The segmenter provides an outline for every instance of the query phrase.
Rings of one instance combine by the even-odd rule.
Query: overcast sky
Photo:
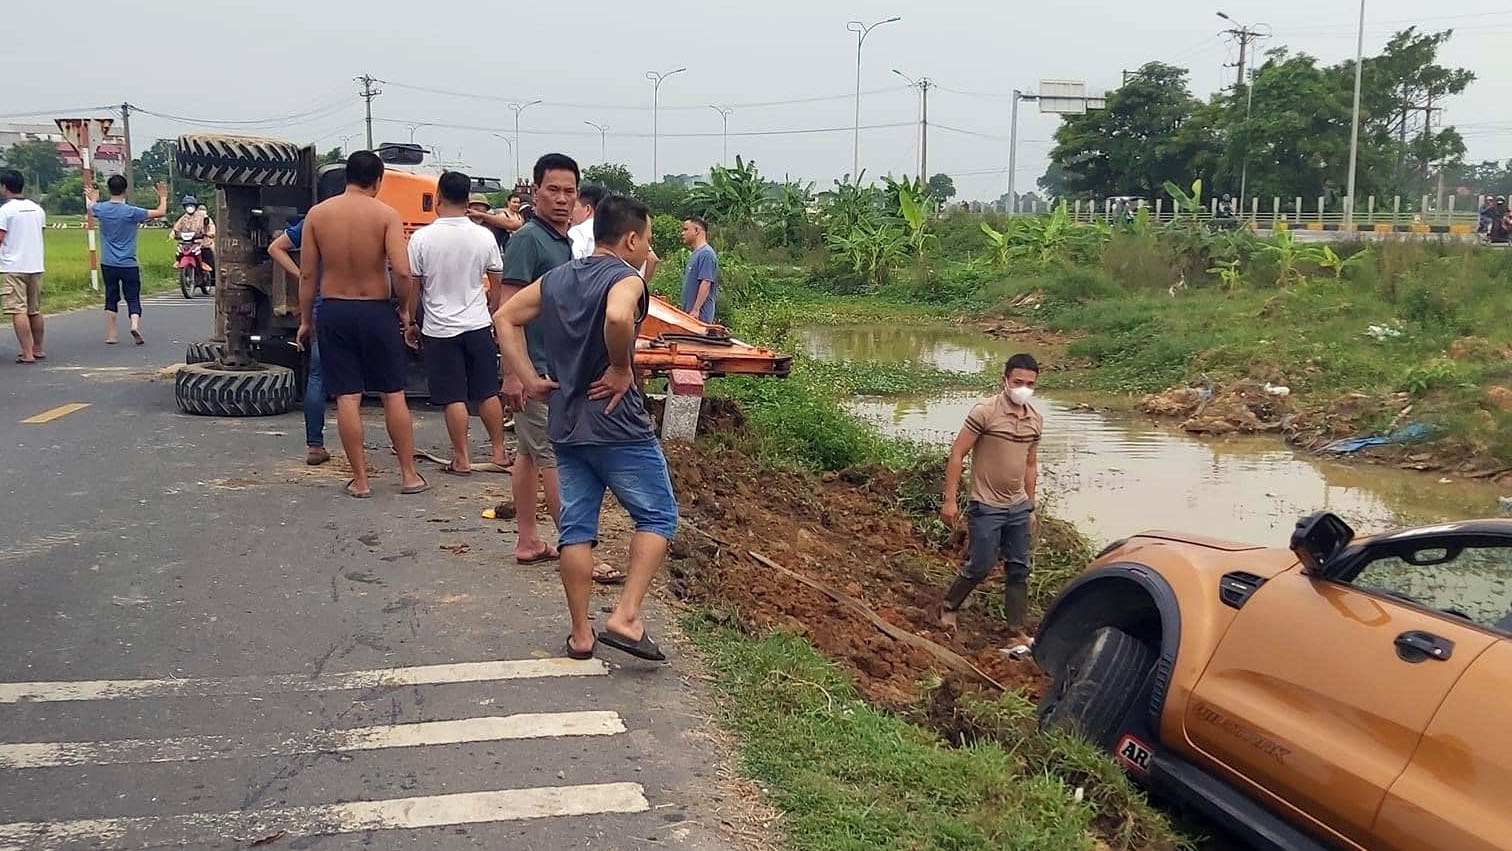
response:
[[[600,160],[600,135],[584,121],[608,124],[607,159],[628,164],[641,181],[652,175],[652,88],[644,72],[687,67],[661,87],[659,171],[700,173],[721,157],[720,117],[709,105],[731,105],[729,152],[755,159],[763,174],[813,179],[821,190],[851,168],[857,42],[846,21],[903,17],[870,33],[863,51],[861,124],[883,126],[861,131],[861,163],[869,175],[916,173],[918,166],[918,93],[891,71],[931,77],[929,171],[952,174],[963,198],[993,200],[1005,190],[1011,89],[1035,90],[1040,79],[1081,79],[1094,91],[1117,86],[1121,71],[1157,59],[1191,68],[1193,89],[1202,97],[1233,81],[1236,48],[1220,34],[1219,8],[1240,21],[1271,24],[1275,35],[1263,48],[1283,44],[1331,63],[1353,55],[1357,5],[1351,0],[1159,0],[1155,2],[972,0],[833,2],[826,0],[663,2],[454,2],[225,0],[188,6],[181,2],[43,3],[8,0],[0,114],[85,108],[125,100],[153,112],[201,121],[255,122],[295,115],[294,121],[225,125],[222,129],[333,146],[362,146],[362,106],[353,77],[366,72],[384,81],[374,107],[376,140],[408,141],[415,122],[414,137],[475,174],[512,179],[515,165],[507,144],[492,134],[514,135],[509,99],[546,101],[523,112],[520,140],[522,166],[547,150],[562,150],[586,165]],[[1412,0],[1369,0],[1365,50],[1375,51],[1401,26],[1457,30],[1441,61],[1470,68],[1480,76],[1465,95],[1449,102],[1443,118],[1463,128],[1471,160],[1512,157],[1512,80],[1507,73],[1512,3],[1477,0],[1428,5]],[[1018,187],[1027,192],[1042,172],[1057,118],[1021,108]],[[197,130],[195,125],[142,114],[133,117],[135,142]],[[83,20],[97,37],[85,48],[67,49]],[[827,129],[843,131],[747,136],[743,132]],[[417,90],[440,89],[482,97],[460,97]]]

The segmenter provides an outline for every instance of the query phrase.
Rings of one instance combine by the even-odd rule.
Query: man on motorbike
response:
[[[199,243],[203,262],[213,270],[215,266],[213,250],[215,226],[207,210],[201,206],[193,195],[184,195],[181,202],[185,210],[174,225],[171,232],[176,242],[183,233],[200,234]]]
[[[1506,196],[1498,196],[1496,200],[1493,223],[1488,236],[1490,243],[1506,243],[1512,240],[1512,210],[1509,210]]]

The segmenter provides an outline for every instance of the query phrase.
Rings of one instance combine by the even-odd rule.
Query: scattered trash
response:
[[[1263,386],[1263,391],[1272,396],[1281,397],[1289,396],[1291,392],[1289,386],[1280,385],[1276,385],[1266,382]]]
[[[1079,803],[1083,801],[1085,793],[1085,786],[1078,786],[1074,791],[1074,801]]]
[[[1001,648],[999,652],[1007,658],[1016,661],[1026,658],[1032,653],[1032,639],[1028,642],[1015,645],[1011,647]]]
[[[265,836],[250,843],[249,847],[262,847],[273,843],[283,838],[287,832],[283,830],[278,831]]]
[[[1438,484],[1453,484],[1453,479],[1446,477],[1444,477],[1439,479]]]
[[[1403,333],[1401,329],[1390,325],[1372,324],[1367,327],[1366,335],[1377,341],[1382,341],[1399,338]]]
[[[515,507],[512,502],[502,502],[480,513],[483,519],[510,520],[516,518],[516,512]]]
[[[1431,438],[1436,432],[1436,427],[1423,423],[1413,423],[1395,430],[1386,435],[1347,438],[1325,445],[1320,451],[1342,454],[1351,454],[1370,447],[1390,445],[1399,445],[1420,442]]]
[[[443,544],[439,545],[439,549],[450,552],[455,555],[463,555],[471,550],[470,545],[466,543],[458,543],[456,544]]]

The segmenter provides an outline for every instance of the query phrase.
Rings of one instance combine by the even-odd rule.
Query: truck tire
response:
[[[1105,627],[1096,631],[1055,677],[1052,688],[1042,697],[1039,708],[1040,729],[1064,726],[1076,728],[1090,741],[1106,749],[1112,747],[1121,722],[1135,700],[1156,658],[1155,650],[1115,627]]]
[[[226,353],[226,346],[225,342],[205,341],[191,341],[187,346],[185,364],[207,363],[217,361]]]
[[[178,172],[188,179],[212,184],[257,187],[281,187],[297,185],[301,175],[299,146],[281,140],[247,137],[201,134],[179,136],[176,157]]]
[[[178,371],[175,384],[175,396],[179,408],[187,414],[230,417],[271,416],[285,413],[293,408],[297,398],[295,373],[286,367],[264,365],[249,371],[216,370],[212,364],[188,364]]]

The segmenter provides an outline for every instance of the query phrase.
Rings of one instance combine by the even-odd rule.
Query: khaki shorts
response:
[[[542,468],[553,468],[557,466],[554,450],[548,436],[548,404],[534,398],[527,400],[524,410],[515,415],[515,433],[518,440],[519,451]]]
[[[0,278],[0,311],[9,316],[24,314],[30,316],[40,314],[42,273],[4,273]]]

